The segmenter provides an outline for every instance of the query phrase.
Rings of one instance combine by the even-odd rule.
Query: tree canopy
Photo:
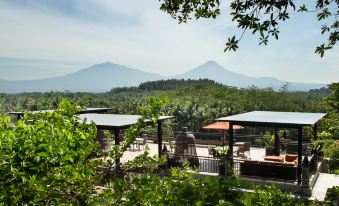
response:
[[[278,39],[279,37],[279,24],[283,21],[285,21],[290,18],[290,13],[295,11],[300,12],[312,12],[317,15],[317,19],[323,23],[321,30],[321,34],[327,37],[327,42],[316,47],[315,53],[318,53],[322,58],[325,52],[325,51],[333,48],[336,44],[339,38],[339,24],[337,18],[339,14],[339,0],[316,0],[315,8],[309,8],[304,4],[296,5],[296,1],[292,0],[232,0],[230,5],[232,20],[237,23],[238,28],[242,30],[241,34],[229,37],[226,43],[224,51],[235,51],[239,48],[238,44],[247,30],[248,30],[253,34],[259,34],[259,45],[263,44],[266,45],[271,37]],[[180,23],[186,22],[193,17],[196,19],[203,18],[215,18],[221,14],[220,6],[222,2],[218,0],[158,0],[162,3],[160,9],[168,13]]]

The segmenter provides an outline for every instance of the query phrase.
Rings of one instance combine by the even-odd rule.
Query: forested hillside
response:
[[[258,110],[281,111],[316,112],[325,112],[326,108],[322,100],[329,94],[329,89],[324,88],[307,92],[288,92],[288,84],[279,91],[275,91],[270,88],[265,89],[261,89],[254,87],[247,89],[241,89],[233,87],[228,87],[207,79],[200,80],[165,80],[143,83],[137,87],[117,88],[105,93],[64,93],[58,92],[36,93],[6,94],[0,94],[0,111],[3,112],[27,110],[36,110],[56,108],[61,99],[65,98],[82,106],[91,107],[112,107],[114,113],[127,114],[134,114],[138,113],[138,108],[146,103],[150,97],[156,97],[168,99],[168,103],[164,109],[165,115],[174,115],[176,118],[176,129],[183,126],[187,126],[196,131],[204,124],[212,122],[218,117],[249,111]]]

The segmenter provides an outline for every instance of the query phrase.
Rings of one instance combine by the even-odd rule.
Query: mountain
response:
[[[207,78],[226,85],[244,88],[255,86],[261,88],[266,88],[271,87],[275,90],[281,89],[283,85],[287,83],[286,81],[279,80],[275,78],[269,77],[261,77],[259,78],[251,77],[241,74],[227,70],[220,65],[214,61],[209,61],[204,64],[193,69],[185,73],[174,76],[171,78],[182,79],[196,79]],[[288,82],[288,91],[307,91],[311,89],[316,89],[327,86],[323,84],[309,83],[291,82]]]
[[[120,65],[107,62],[106,63],[98,64],[92,66],[70,74],[58,77],[49,78],[37,80],[30,80],[10,81],[0,80],[0,92],[11,93],[36,91],[40,92],[57,91],[62,91],[66,90],[73,91],[100,92],[107,91],[114,87],[137,86],[143,82],[158,80],[163,78],[161,75],[145,72]]]
[[[66,90],[74,92],[78,91],[91,92],[104,92],[116,87],[126,87],[137,86],[144,82],[166,79],[208,79],[213,80],[219,83],[231,86],[246,88],[254,85],[255,86],[261,88],[271,87],[276,90],[280,89],[286,82],[274,78],[268,77],[257,78],[251,77],[227,70],[220,65],[213,61],[209,61],[204,64],[185,73],[170,77],[166,77],[156,74],[145,72],[109,62],[94,65],[76,72],[62,76],[37,80],[28,80],[12,81],[0,80],[0,92],[5,93],[31,92],[34,91],[40,92],[59,91],[64,91]],[[288,86],[288,90],[293,91],[307,91],[311,89],[316,89],[326,86],[321,84],[290,82]]]

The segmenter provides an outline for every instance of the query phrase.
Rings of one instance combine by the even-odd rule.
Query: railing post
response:
[[[227,154],[227,158],[229,161],[229,163],[233,169],[233,145],[234,139],[233,141],[234,135],[233,126],[233,122],[229,122],[229,132],[228,130],[229,136],[229,146]]]
[[[297,173],[298,181],[298,185],[302,184],[301,183],[301,176],[302,168],[301,170],[302,154],[302,129],[304,128],[300,127],[298,129],[298,166]]]

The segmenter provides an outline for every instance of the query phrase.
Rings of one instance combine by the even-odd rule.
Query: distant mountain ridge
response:
[[[83,92],[103,92],[115,87],[136,86],[144,82],[158,80],[162,78],[161,75],[145,72],[120,65],[107,62],[106,63],[98,64],[92,66],[70,74],[58,77],[49,78],[37,80],[28,80],[10,81],[0,80],[0,92],[10,93],[27,92],[35,91],[39,92],[58,91],[63,91],[68,90],[74,92],[78,91]]]
[[[184,79],[192,79],[207,78],[226,85],[244,88],[255,86],[259,88],[266,88],[270,87],[275,90],[279,90],[283,85],[287,83],[286,81],[279,80],[275,78],[271,77],[261,77],[259,78],[251,77],[241,74],[227,70],[220,65],[214,61],[209,61],[204,64],[197,67],[185,73],[174,76],[173,78]],[[293,91],[307,91],[311,89],[317,89],[326,86],[325,84],[308,83],[292,82],[288,82],[288,90]]]
[[[108,62],[95,65],[67,75],[56,77],[37,80],[28,80],[12,81],[0,80],[0,92],[5,93],[34,92],[64,91],[66,90],[74,92],[104,92],[117,87],[126,87],[137,86],[143,82],[154,81],[164,79],[209,79],[225,85],[246,88],[252,86],[263,88],[271,87],[276,90],[280,89],[286,82],[274,78],[268,77],[257,78],[251,77],[227,70],[214,61],[209,61],[204,64],[193,69],[185,73],[179,75],[167,77],[152,73],[126,67],[125,66]],[[288,86],[289,91],[306,91],[312,89],[317,89],[326,86],[326,85],[321,84],[290,82]]]

